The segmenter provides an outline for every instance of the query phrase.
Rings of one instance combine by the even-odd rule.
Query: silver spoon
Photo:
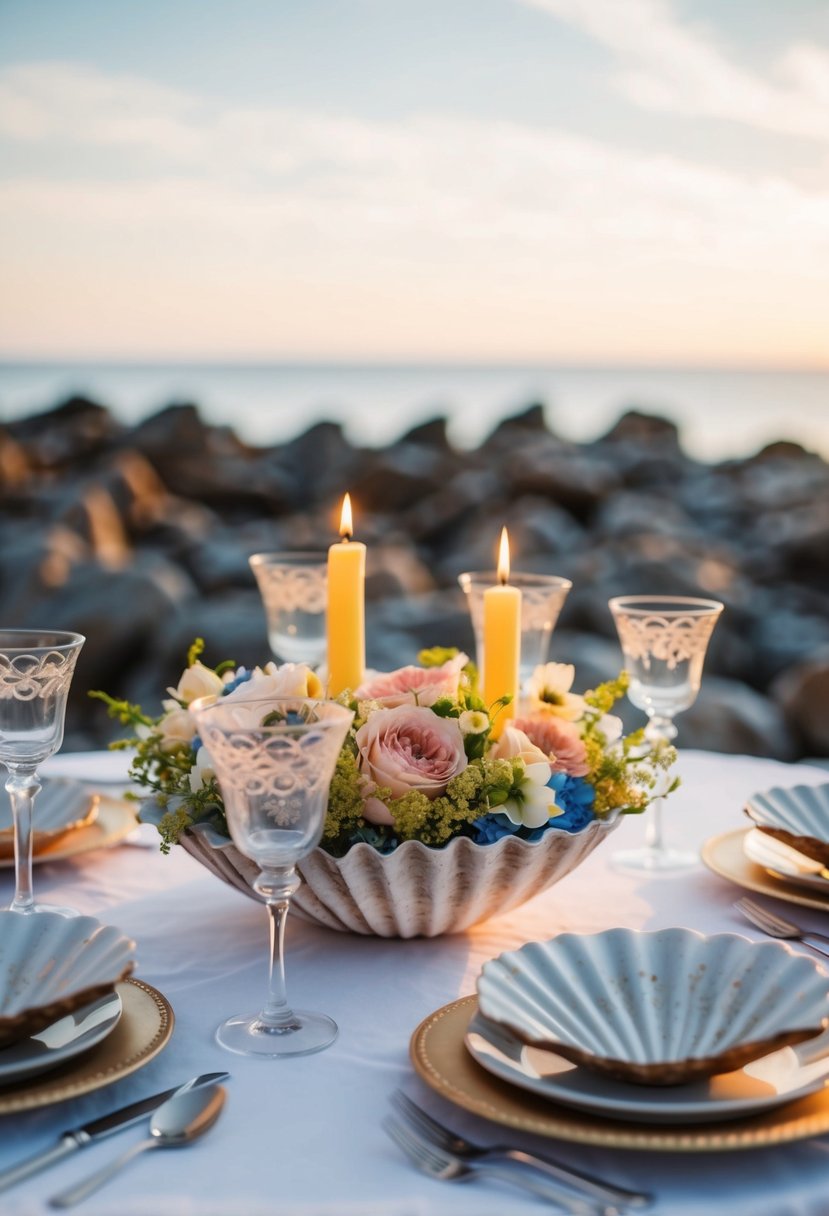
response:
[[[214,1124],[222,1109],[227,1094],[222,1086],[208,1086],[203,1088],[179,1093],[166,1101],[153,1114],[150,1125],[150,1137],[137,1143],[111,1163],[90,1176],[84,1181],[49,1199],[50,1207],[67,1208],[73,1206],[92,1194],[138,1154],[149,1149],[183,1146],[203,1134]]]

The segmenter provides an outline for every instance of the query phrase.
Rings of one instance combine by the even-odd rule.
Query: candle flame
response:
[[[345,493],[342,506],[340,529],[340,536],[347,541],[353,537],[353,526],[351,500],[349,493]]]
[[[501,533],[499,549],[499,555],[497,569],[497,575],[499,583],[503,585],[508,583],[510,572],[510,557],[508,532],[506,526],[504,526]]]

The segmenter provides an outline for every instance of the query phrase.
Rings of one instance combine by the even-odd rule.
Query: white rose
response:
[[[222,679],[214,671],[197,661],[183,672],[177,687],[167,689],[170,695],[186,705],[201,697],[221,694],[224,686]]]
[[[511,759],[518,758],[522,760],[526,766],[543,763],[547,769],[547,780],[550,775],[550,763],[548,755],[534,744],[523,731],[512,726],[506,725],[503,730],[501,735],[491,750],[490,755],[493,759]]]
[[[255,667],[250,678],[224,697],[223,701],[240,703],[270,698],[287,697],[320,698],[322,694],[322,686],[317,676],[307,665],[286,663],[279,667],[270,661],[264,668]]]
[[[175,750],[183,745],[190,743],[197,732],[193,717],[187,709],[177,707],[166,714],[160,721],[156,729],[161,735],[161,746],[163,750]]]

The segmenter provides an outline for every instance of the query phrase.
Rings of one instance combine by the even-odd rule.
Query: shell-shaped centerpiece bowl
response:
[[[536,843],[506,836],[492,844],[478,844],[467,838],[457,838],[442,848],[430,848],[417,841],[407,841],[386,856],[364,843],[355,844],[343,857],[334,858],[319,847],[296,865],[303,883],[292,898],[292,915],[338,931],[385,937],[434,936],[461,931],[496,914],[515,908],[568,875],[609,835],[619,821],[613,816],[593,821],[576,834],[550,827]],[[260,870],[226,838],[204,823],[194,825],[182,835],[180,844],[211,872],[253,899],[259,898],[251,888]],[[140,819],[157,825],[165,811],[152,801],[142,804]]]
[[[0,1047],[36,1033],[56,1020],[114,990],[116,984],[133,971],[135,944],[119,930],[88,916],[68,917],[46,911],[31,915],[3,910],[0,914]]]
[[[812,959],[797,955],[781,942],[753,943],[732,933],[706,936],[681,927],[646,933],[620,928],[590,935],[564,934],[548,942],[528,944],[486,963],[478,980],[479,1011],[488,1019],[509,1028],[520,1039],[619,1080],[650,1085],[679,1084],[733,1070],[776,1049],[816,1036],[829,1021],[829,976]]]
[[[761,830],[825,866],[829,865],[829,782],[814,786],[800,785],[792,787],[776,787],[753,795],[747,802],[745,812]]]

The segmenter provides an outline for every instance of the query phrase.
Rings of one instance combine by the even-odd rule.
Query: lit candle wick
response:
[[[349,493],[345,493],[342,506],[340,529],[340,535],[344,543],[348,543],[351,539],[353,535],[353,526],[351,502]]]
[[[499,556],[497,570],[498,581],[502,586],[507,584],[509,580],[510,568],[509,540],[506,526],[504,526],[501,533],[499,551]]]

